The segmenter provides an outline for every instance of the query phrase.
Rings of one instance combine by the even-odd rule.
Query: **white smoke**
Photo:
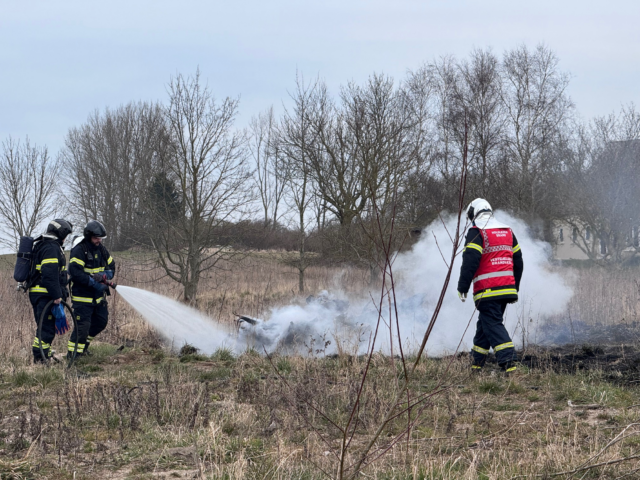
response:
[[[522,324],[524,319],[525,333],[530,341],[535,341],[539,321],[530,323],[530,319],[542,320],[547,316],[562,312],[566,307],[573,293],[571,288],[560,274],[552,270],[549,261],[552,249],[548,243],[531,238],[527,225],[522,221],[502,211],[496,211],[495,218],[511,227],[520,245],[523,256],[524,268],[518,303],[507,306],[505,326],[517,345],[522,342]],[[451,242],[449,234],[454,235],[456,218],[450,217],[445,220],[446,227],[438,220],[424,230],[420,240],[410,252],[400,255],[393,269],[401,277],[399,290],[404,294],[424,295],[425,305],[434,305],[441,290],[447,267],[442,257],[449,261],[451,254]],[[457,286],[462,256],[460,252],[456,257],[450,283],[437,321],[427,346],[429,353],[435,355],[455,351],[461,339],[463,350],[470,348],[475,331],[477,311],[469,325],[474,309],[471,289],[468,300],[462,304],[457,295]],[[412,327],[424,330],[428,318]],[[427,308],[425,313],[432,314],[433,308]],[[463,231],[462,245],[467,231]]]
[[[347,298],[338,290],[324,293],[318,300],[304,306],[295,305],[273,308],[266,321],[253,326],[246,325],[241,331],[239,346],[246,342],[258,349],[334,353],[339,350],[362,353],[369,348],[378,319],[376,305],[380,297],[380,291],[370,291],[357,298]],[[447,263],[451,257],[452,244],[451,239],[455,232],[456,218],[448,217],[443,222],[437,221],[423,230],[421,238],[410,251],[399,254],[393,265],[400,336],[404,352],[409,353],[416,350],[422,339],[437,303],[447,272]],[[549,244],[531,238],[525,223],[499,210],[495,216],[500,221],[512,227],[523,252],[524,270],[518,303],[507,308],[505,326],[517,344],[521,343],[524,333],[529,341],[536,341],[536,328],[545,316],[563,311],[572,295],[572,290],[558,273],[551,270],[549,262],[551,251]],[[438,318],[427,345],[428,355],[437,356],[456,351],[461,341],[460,349],[467,350],[472,344],[477,317],[471,297],[463,304],[456,294],[462,254],[457,254],[450,282]],[[375,348],[386,353],[398,353],[398,327],[395,321],[394,306],[385,300]],[[341,302],[349,304],[346,310]],[[325,348],[327,340],[332,342]]]
[[[161,295],[119,285],[118,292],[176,348],[188,342],[205,353],[212,353],[220,347],[229,347],[239,353],[251,347],[261,351],[310,354],[328,354],[342,352],[353,354],[366,352],[371,346],[378,321],[379,290],[364,291],[357,297],[347,298],[339,288],[308,299],[306,305],[291,305],[272,308],[265,321],[242,322],[237,336],[200,312]],[[452,250],[451,236],[455,233],[456,218],[448,217],[443,222],[437,221],[423,230],[421,238],[410,251],[398,255],[393,265],[397,302],[384,301],[374,349],[386,353],[398,354],[399,336],[405,354],[416,351],[421,342],[441,292]],[[524,333],[530,341],[536,342],[536,328],[545,316],[563,312],[572,295],[572,290],[558,273],[551,270],[548,260],[551,253],[549,244],[531,238],[525,223],[499,210],[495,218],[512,227],[523,252],[524,270],[518,303],[507,308],[505,325],[517,344],[521,342]],[[437,356],[471,348],[477,318],[471,292],[466,302],[462,303],[456,294],[462,254],[458,253],[441,310],[427,345],[427,355]],[[399,334],[394,312],[397,306]],[[465,231],[462,231],[461,248],[464,243]]]

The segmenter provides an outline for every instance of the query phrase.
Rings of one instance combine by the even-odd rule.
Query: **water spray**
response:
[[[177,350],[186,344],[190,344],[205,353],[210,354],[220,348],[234,348],[235,341],[230,330],[210,318],[198,310],[162,295],[134,287],[119,285],[117,291],[148,323],[154,327],[163,338]]]

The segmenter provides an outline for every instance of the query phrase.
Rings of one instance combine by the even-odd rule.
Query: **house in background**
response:
[[[582,242],[582,238],[580,238],[580,231],[566,222],[558,222],[553,223],[552,233],[554,241],[552,245],[554,259],[559,260],[588,260],[589,256],[578,246],[578,242]],[[593,236],[589,227],[585,227],[582,233],[588,246],[592,249]]]
[[[553,257],[557,260],[590,260],[584,249],[596,252],[596,260],[604,259],[611,253],[606,241],[595,237],[588,226],[580,228],[573,226],[567,222],[557,221],[552,224],[553,248]],[[640,251],[639,246],[639,226],[634,225],[629,227],[629,233],[625,241],[625,245],[621,254],[623,261],[637,255]]]

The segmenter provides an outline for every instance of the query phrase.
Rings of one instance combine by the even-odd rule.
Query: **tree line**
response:
[[[461,167],[467,154],[466,198],[484,197],[496,208],[504,209],[526,220],[536,236],[551,240],[554,220],[573,226],[572,240],[592,258],[620,260],[623,249],[636,246],[639,222],[640,115],[631,104],[619,113],[586,121],[580,119],[567,92],[571,76],[560,69],[558,58],[549,48],[519,46],[499,56],[487,49],[473,50],[466,58],[442,57],[410,72],[400,82],[382,74],[374,74],[361,84],[351,82],[332,93],[323,81],[296,76],[295,87],[278,115],[273,107],[254,116],[244,130],[237,126],[238,98],[217,99],[199,74],[171,78],[164,103],[135,102],[91,114],[83,125],[71,128],[60,153],[52,158],[46,149],[12,139],[3,142],[0,163],[0,220],[7,231],[16,232],[4,242],[13,246],[20,235],[29,234],[56,211],[72,216],[77,223],[100,218],[109,232],[109,246],[113,251],[137,247],[155,252],[156,261],[172,279],[184,286],[185,299],[194,300],[201,275],[241,247],[282,247],[297,253],[288,260],[299,272],[299,290],[304,291],[304,271],[320,257],[367,267],[374,280],[380,269],[380,242],[395,230],[393,249],[401,248],[409,234],[434,221],[442,212],[457,210]]]

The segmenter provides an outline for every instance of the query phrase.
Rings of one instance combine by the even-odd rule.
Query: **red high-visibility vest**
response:
[[[513,236],[510,228],[499,228],[481,229],[477,227],[472,227],[477,229],[483,241],[482,253],[480,263],[473,280],[474,284],[474,295],[483,290],[515,285],[514,267],[513,260]]]

